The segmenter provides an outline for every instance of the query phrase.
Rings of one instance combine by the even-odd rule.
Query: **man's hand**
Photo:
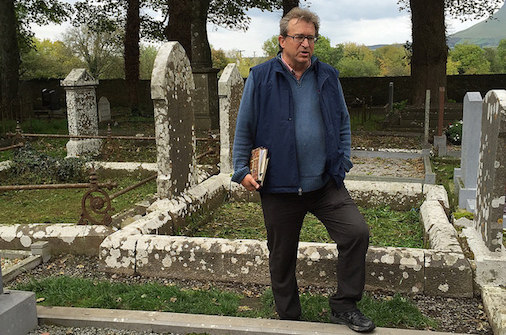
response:
[[[255,180],[252,176],[251,174],[247,174],[241,182],[241,185],[247,189],[247,190],[252,191],[258,190],[260,187],[260,186]]]

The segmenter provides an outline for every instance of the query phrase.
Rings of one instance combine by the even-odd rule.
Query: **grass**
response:
[[[87,189],[64,189],[62,190],[32,190],[10,191],[0,192],[0,202],[1,206],[0,215],[0,224],[19,224],[42,223],[74,223],[79,220],[81,211],[81,200]],[[109,195],[138,182],[152,174],[152,172],[140,171],[135,171],[130,173],[122,172],[109,172],[98,170],[97,174],[100,182],[105,182],[107,179],[118,182],[118,187],[112,190],[107,192]],[[111,214],[114,214],[130,207],[137,202],[156,192],[156,184],[154,180],[144,185],[112,200],[112,206],[116,210]]]
[[[101,281],[63,276],[45,278],[38,280],[32,280],[27,284],[17,285],[14,289],[35,292],[40,305],[53,306],[138,310],[217,315],[272,319],[276,317],[272,292],[269,288],[259,297],[246,297],[242,294],[213,288],[205,289],[188,289],[173,285],[162,285],[157,283],[137,284],[129,284],[105,281]],[[376,299],[366,294],[359,304],[359,308],[380,327],[391,327],[424,329],[437,327],[437,323],[433,320],[422,315],[412,301],[398,294],[384,299]],[[303,311],[302,319],[306,321],[319,322],[329,322],[328,296],[306,293],[301,293],[301,303]]]
[[[223,205],[214,212],[210,221],[206,224],[195,222],[191,223],[195,230],[188,232],[181,232],[188,236],[226,238],[233,239],[255,239],[262,240],[266,239],[261,205],[257,203],[231,202]],[[423,248],[423,228],[418,219],[418,212],[414,210],[406,212],[394,211],[387,207],[378,207],[374,208],[360,208],[361,213],[363,214],[371,229],[370,239],[371,245],[380,246]],[[300,241],[313,242],[333,243],[323,225],[313,214],[307,214],[301,232]]]

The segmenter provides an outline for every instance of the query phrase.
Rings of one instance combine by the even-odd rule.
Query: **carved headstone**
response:
[[[461,153],[461,161],[460,168],[456,168],[454,171],[455,186],[458,191],[459,207],[467,210],[473,212],[475,211],[476,193],[477,180],[481,133],[481,126],[483,107],[482,108],[483,101],[479,92],[469,92],[464,96],[463,113],[463,123]]]
[[[98,135],[98,127],[97,108],[95,88],[98,86],[98,80],[96,80],[84,69],[73,69],[61,83],[66,92],[67,111],[69,135]],[[87,154],[97,154],[100,150],[101,140],[97,139],[71,139],[67,144],[67,157],[75,157]]]
[[[196,176],[195,137],[194,129],[193,96],[195,88],[190,63],[181,45],[177,42],[168,42],[161,47],[154,62],[151,81],[151,95],[154,105],[155,130],[156,138],[158,174],[157,181],[157,190],[159,198],[171,198],[180,194],[186,189],[195,185],[197,180]]]
[[[110,103],[106,97],[102,96],[99,100],[98,105],[98,110],[99,122],[110,121],[111,119]]]
[[[234,62],[226,66],[222,74],[218,83],[218,89],[220,101],[220,173],[230,173],[233,171],[232,158],[232,150],[234,139],[236,121],[244,87],[244,81],[240,74],[237,66]]]
[[[506,170],[506,90],[493,90],[488,92],[484,99],[483,107],[481,141],[480,148],[477,187],[477,196],[476,217],[474,223],[476,229],[480,232],[485,243],[489,250],[493,252],[500,251],[502,247],[502,241],[503,219],[505,202]]]

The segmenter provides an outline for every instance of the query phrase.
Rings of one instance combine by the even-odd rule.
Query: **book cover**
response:
[[[265,177],[269,159],[268,157],[268,149],[263,147],[259,147],[252,150],[251,154],[250,163],[250,172],[254,179],[262,186],[265,179]]]

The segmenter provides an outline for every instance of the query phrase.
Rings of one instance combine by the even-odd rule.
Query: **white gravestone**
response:
[[[98,106],[98,110],[99,122],[110,121],[111,117],[110,104],[107,98],[103,96],[99,99]]]
[[[222,74],[218,83],[218,88],[220,107],[220,173],[233,173],[232,158],[232,150],[237,116],[244,86],[244,81],[240,74],[238,67],[234,62],[226,66]]]
[[[156,138],[158,174],[157,181],[157,190],[159,198],[170,198],[179,195],[187,189],[195,185],[197,181],[195,148],[196,142],[194,127],[193,98],[195,87],[190,63],[182,46],[177,42],[168,42],[163,45],[158,52],[154,64],[151,81],[151,95],[154,105],[155,131]]]
[[[98,86],[98,80],[96,80],[84,69],[73,69],[63,81],[61,81],[61,86],[65,88],[66,94],[67,111],[69,135],[98,135],[98,127],[97,108],[95,88]],[[67,157],[76,157],[89,154],[93,155],[100,153],[101,140],[97,139],[70,139],[67,143]]]
[[[481,132],[481,126],[483,109],[482,105],[483,101],[479,92],[469,92],[464,96],[463,113],[463,124],[461,154],[461,161],[460,168],[454,169],[454,179],[459,201],[459,208],[465,209],[474,213],[475,209],[477,181]]]

